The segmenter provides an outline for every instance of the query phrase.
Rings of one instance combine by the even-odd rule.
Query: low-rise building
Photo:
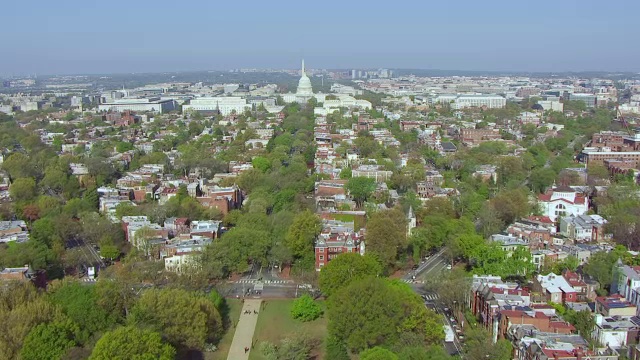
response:
[[[600,314],[595,314],[595,327],[592,333],[592,338],[600,344],[616,349],[637,343],[638,336],[640,328],[640,319],[633,317],[611,316],[613,317],[604,316]]]
[[[598,215],[571,215],[560,218],[560,233],[572,239],[579,241],[604,241],[604,226],[607,222],[605,219]]]
[[[614,277],[611,286],[611,293],[618,294],[636,306],[636,308],[640,308],[640,266],[632,266],[624,265],[620,259],[616,263],[613,272]]]
[[[588,210],[588,199],[582,194],[580,194],[570,187],[566,186],[558,186],[550,189],[546,192],[538,196],[538,202],[543,215],[548,217],[554,222],[563,217],[572,215],[575,216],[586,214]]]
[[[633,304],[628,301],[620,295],[614,294],[615,295],[607,296],[597,297],[595,303],[595,312],[604,316],[635,316],[636,314],[637,307]]]
[[[352,177],[365,177],[374,179],[377,182],[384,182],[390,179],[393,173],[393,172],[388,170],[384,170],[383,166],[379,165],[362,165],[357,168],[352,170]]]
[[[358,253],[364,256],[365,248],[363,232],[354,230],[354,222],[345,222],[334,220],[323,220],[323,228],[315,243],[315,263],[316,271],[320,271],[328,262],[343,253]]]
[[[547,275],[538,275],[534,278],[533,285],[533,290],[539,293],[548,301],[560,304],[564,304],[566,302],[577,302],[577,291],[569,284],[565,278],[560,275],[551,273]]]
[[[21,220],[16,220],[14,221],[0,221],[0,243],[17,242],[25,242],[29,239],[29,235],[26,223]]]

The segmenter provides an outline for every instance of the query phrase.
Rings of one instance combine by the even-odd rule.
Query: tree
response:
[[[249,270],[251,264],[266,264],[268,261],[267,255],[271,241],[269,233],[266,231],[256,229],[256,224],[254,223],[253,227],[243,226],[236,226],[224,234],[219,241],[214,242],[206,248],[202,259],[203,269],[213,277],[218,278],[225,277],[231,272],[241,273]]]
[[[112,331],[105,333],[96,344],[89,359],[92,360],[149,360],[153,359],[166,360],[173,360],[176,354],[175,349],[170,345],[163,342],[159,333],[148,330],[139,329],[131,325],[126,327],[120,327]]]
[[[31,229],[31,234],[30,238],[34,241],[45,245],[51,247],[55,241],[63,242],[59,237],[56,231],[56,224],[52,218],[46,217],[48,218],[42,218],[34,222]]]
[[[500,215],[496,209],[494,204],[490,202],[486,202],[482,207],[482,211],[478,215],[478,221],[480,224],[480,233],[486,238],[501,231],[505,226],[504,221],[499,217]]]
[[[379,278],[369,277],[352,283],[330,297],[328,302],[329,330],[330,335],[335,336],[344,341],[351,350],[359,351],[373,346],[385,344],[392,345],[399,339],[401,334],[408,333],[419,334],[425,343],[441,341],[444,335],[438,316],[424,306],[421,298],[405,283]]]
[[[550,168],[541,168],[533,171],[530,176],[529,181],[530,186],[532,190],[538,193],[544,192],[554,181],[556,177],[556,173]]]
[[[329,262],[321,269],[319,277],[319,287],[323,294],[328,297],[355,281],[360,280],[369,276],[379,276],[382,272],[382,267],[378,261],[369,255],[362,255],[355,253],[344,253],[336,257]]]
[[[119,249],[114,245],[112,239],[107,239],[109,240],[105,240],[101,241],[100,246],[100,253],[101,257],[112,260],[116,259],[121,256],[120,255],[121,253]]]
[[[114,317],[98,305],[97,301],[98,299],[94,287],[90,287],[84,286],[76,281],[70,281],[64,280],[55,286],[52,286],[53,289],[49,296],[52,303],[58,305],[71,320],[78,324],[79,328],[82,333],[78,335],[81,342],[87,339],[90,335],[106,329],[113,325],[115,321]]]
[[[116,151],[120,153],[122,153],[133,150],[134,148],[133,143],[121,141],[116,144]]]
[[[529,200],[529,194],[526,190],[526,188],[518,188],[514,189],[501,190],[494,198],[490,200],[490,203],[497,212],[498,218],[505,224],[511,224],[515,220],[523,217],[529,215],[532,209]]]
[[[349,356],[347,348],[344,342],[334,336],[329,336],[325,343],[325,355],[324,360],[350,360],[350,356]]]
[[[37,196],[36,191],[36,184],[34,178],[18,178],[10,185],[9,189],[9,193],[11,197],[14,201],[19,202],[28,201],[33,199]]]
[[[494,344],[488,331],[480,326],[475,328],[471,328],[465,333],[466,337],[465,348],[466,358],[472,360],[484,360],[489,359],[508,360],[512,359],[512,348],[511,344],[508,340],[502,339],[499,340]]]
[[[315,320],[321,316],[323,312],[321,308],[308,294],[305,294],[295,300],[294,301],[291,310],[291,314],[294,319],[300,320],[304,322]]]
[[[339,175],[340,179],[347,180],[345,179],[350,179],[352,176],[352,170],[350,167],[346,167],[342,169]]]
[[[263,355],[269,360],[304,360],[309,359],[312,350],[318,346],[318,341],[305,334],[299,334],[287,337],[280,342],[280,344],[275,344],[267,342],[262,343],[261,348]]]
[[[385,267],[394,265],[399,253],[407,248],[407,220],[405,214],[398,208],[385,211],[379,211],[372,214],[367,224],[367,235],[366,239],[367,251],[378,257]]]
[[[39,270],[48,269],[50,265],[55,264],[57,259],[56,254],[44,244],[31,240],[21,243],[10,243],[4,251],[0,251],[0,266],[9,267],[18,267],[27,264],[33,269]]]
[[[40,324],[63,320],[63,315],[59,308],[42,298],[31,283],[10,282],[0,288],[0,330],[0,359],[12,359],[16,357],[23,344],[24,340],[34,327]]]
[[[316,238],[321,230],[321,223],[319,218],[315,214],[307,210],[295,216],[285,238],[285,244],[296,258],[303,258],[313,254],[313,245]]]
[[[36,220],[40,217],[40,212],[39,208],[35,205],[30,204],[32,205],[27,205],[22,209],[22,213],[23,217],[31,223]]]
[[[397,352],[399,359],[404,360],[451,360],[452,358],[445,350],[442,346],[432,345],[427,348],[420,346],[407,346],[403,347]]]
[[[363,203],[369,198],[376,188],[375,180],[370,178],[362,177],[353,177],[349,179],[346,188],[349,193],[353,198],[359,208],[362,207]]]
[[[455,268],[451,271],[445,272],[436,277],[430,277],[425,284],[425,290],[437,294],[440,301],[448,307],[453,308],[455,304],[464,304],[467,295],[465,289],[468,289],[471,284],[471,279],[468,273],[461,269]]]
[[[131,323],[150,327],[159,332],[175,346],[198,349],[203,349],[206,343],[214,343],[222,333],[222,320],[220,314],[211,301],[202,295],[180,289],[162,288],[164,289],[150,289],[144,292],[132,310],[130,315]]]
[[[360,360],[399,360],[398,356],[389,350],[378,346],[371,348],[361,352],[359,356]]]
[[[588,262],[583,266],[583,271],[600,283],[602,287],[608,287],[612,283],[613,277],[613,267],[618,258],[618,257],[610,252],[597,252],[590,257]]]
[[[37,172],[31,164],[29,156],[19,152],[15,152],[17,153],[13,153],[6,158],[2,164],[2,168],[8,172],[11,179],[15,181],[16,179],[23,178],[32,177],[36,176]]]
[[[257,156],[252,159],[252,163],[253,167],[265,173],[271,168],[271,163],[267,158],[259,156]]]
[[[19,357],[24,360],[53,359],[61,359],[67,350],[76,345],[75,336],[80,328],[68,318],[67,320],[37,325],[26,337]]]
[[[589,310],[583,310],[578,312],[572,311],[573,312],[567,311],[566,315],[564,316],[565,320],[569,322],[574,325],[579,334],[583,335],[586,338],[590,338],[589,334],[592,334],[596,324],[595,319],[593,315]]]

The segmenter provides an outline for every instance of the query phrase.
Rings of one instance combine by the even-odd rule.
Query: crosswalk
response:
[[[403,282],[408,283],[423,284],[426,282],[423,280],[418,280],[406,279],[402,279]]]
[[[427,294],[422,296],[425,301],[436,301],[438,299],[438,295],[436,294]]]
[[[95,279],[87,278],[82,278],[82,281],[87,282],[93,283],[97,281],[97,279],[93,278]]]
[[[291,280],[267,280],[247,279],[242,279],[240,280],[235,281],[235,283],[240,284],[252,284],[261,283],[266,285],[269,284],[290,284],[294,282]]]

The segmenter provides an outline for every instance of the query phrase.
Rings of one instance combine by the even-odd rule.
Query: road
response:
[[[296,283],[290,280],[267,280],[263,281],[255,280],[241,280],[233,282],[228,282],[222,286],[219,290],[225,297],[248,298],[295,298],[300,294],[306,292],[308,286],[296,284]]]
[[[430,276],[434,276],[444,269],[445,269],[448,264],[448,260],[444,256],[444,248],[435,254],[429,257],[423,262],[419,266],[416,270],[413,270],[407,273],[402,279],[406,282],[410,283],[414,282],[414,276],[416,283],[420,283]]]
[[[442,271],[446,271],[449,261],[444,257],[444,249],[431,256],[426,260],[415,270],[410,272],[403,277],[403,281],[409,283],[413,290],[421,296],[425,302],[425,306],[435,311],[442,316],[443,325],[454,326],[450,319],[451,314],[447,312],[445,308],[439,303],[437,294],[429,292],[424,289],[424,284],[425,280],[439,276]],[[444,342],[444,347],[450,355],[462,355],[462,346],[457,334],[452,342]]]

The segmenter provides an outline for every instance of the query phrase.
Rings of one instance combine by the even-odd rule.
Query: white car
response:
[[[446,266],[447,270],[451,270],[452,268],[453,267],[449,264]]]

